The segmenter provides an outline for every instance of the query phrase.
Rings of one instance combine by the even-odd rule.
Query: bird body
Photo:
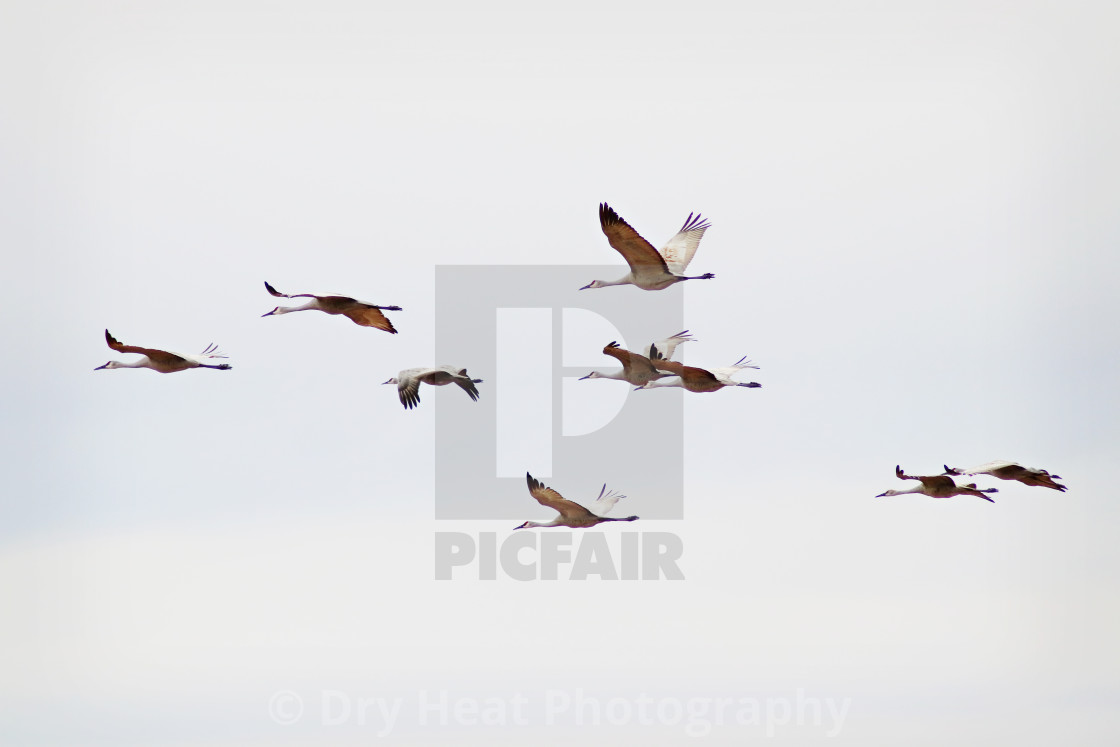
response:
[[[739,386],[758,389],[762,385],[755,382],[744,383],[734,380],[733,376],[745,368],[759,368],[744,357],[731,366],[708,369],[683,365],[679,362],[669,361],[658,358],[651,359],[652,366],[659,371],[675,375],[675,378],[650,381],[639,387],[644,389],[679,386],[691,392],[704,393],[717,391],[725,387]]]
[[[711,226],[707,221],[702,221],[701,216],[690,214],[682,227],[659,252],[606,204],[602,203],[599,211],[601,227],[611,246],[623,256],[630,268],[630,273],[615,281],[595,280],[580,290],[630,284],[645,290],[662,290],[676,283],[693,279],[710,279],[715,277],[710,273],[698,276],[686,276],[682,274],[694,256],[704,232]]]
[[[593,371],[579,380],[601,378],[625,381],[639,388],[648,382],[670,375],[659,371],[654,367],[648,355],[670,358],[679,344],[693,340],[686,329],[669,338],[653,343],[646,349],[644,355],[621,348],[618,343],[613,341],[603,348],[603,353],[617,359],[623,366],[622,370],[605,373]]]
[[[882,497],[915,493],[923,494],[933,498],[947,498],[962,495],[972,495],[991,502],[995,501],[984,494],[998,492],[996,488],[978,489],[974,483],[958,486],[951,477],[945,475],[927,476],[914,476],[906,475],[896,464],[896,475],[899,479],[920,481],[920,485],[908,490],[888,490],[875,497]]]
[[[970,475],[987,474],[1002,480],[1014,480],[1029,486],[1041,486],[1065,492],[1067,487],[1054,481],[1062,478],[1043,469],[1036,469],[1028,468],[1013,462],[1005,461],[995,461],[967,469],[950,468],[945,464],[945,475]]]
[[[307,298],[312,299],[302,305],[294,307],[277,307],[261,316],[279,315],[306,310],[317,310],[333,315],[343,315],[360,326],[372,327],[394,334],[398,333],[391,322],[382,312],[386,310],[401,311],[401,306],[380,306],[360,301],[349,297],[337,295],[286,294],[276,291],[269,283],[265,282],[266,289],[272,296],[284,298]]]
[[[579,504],[564,498],[556,491],[544,485],[526,472],[529,493],[542,505],[558,511],[558,516],[550,522],[544,523],[527,521],[514,529],[531,528],[540,528],[562,526],[573,528],[588,528],[604,522],[617,521],[634,521],[640,517],[634,516],[619,518],[606,517],[602,515],[609,511],[619,499],[626,497],[612,492],[607,494],[605,484],[594,504],[601,514],[596,514]]]
[[[230,370],[231,366],[225,363],[213,364],[206,362],[212,359],[228,357],[219,352],[216,345],[212,344],[199,354],[186,354],[156,349],[127,345],[119,342],[105,329],[106,344],[113,350],[123,353],[135,353],[142,356],[138,360],[128,363],[117,361],[110,361],[94,370],[126,368],[146,368],[162,373],[171,373],[196,368],[207,368],[219,370]]]
[[[472,400],[477,401],[479,394],[474,384],[482,383],[482,379],[472,379],[468,374],[466,369],[448,365],[426,368],[413,368],[400,371],[397,376],[382,384],[397,384],[400,401],[406,409],[411,409],[419,405],[419,385],[423,383],[435,386],[441,386],[454,383],[467,392]]]

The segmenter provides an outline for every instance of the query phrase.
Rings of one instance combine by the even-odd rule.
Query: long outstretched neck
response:
[[[312,299],[306,303],[299,306],[287,307],[278,307],[272,314],[276,315],[307,310],[317,310],[321,308],[318,299]]]
[[[909,489],[903,490],[889,490],[879,496],[880,497],[887,497],[908,494],[915,494],[919,493],[924,494],[923,486],[919,485]]]
[[[587,286],[582,289],[593,288],[597,288],[630,284],[634,284],[633,272],[628,274],[614,281],[596,280]]]
[[[527,521],[517,528],[546,528],[560,526],[562,525],[559,517],[551,522],[544,523],[532,521]]]
[[[664,376],[660,379],[648,381],[643,387],[638,387],[639,389],[644,388],[675,387],[682,387],[683,383],[680,378],[673,374],[664,374]]]
[[[142,356],[137,360],[130,362],[113,361],[113,368],[129,368],[133,369],[142,368],[153,368],[150,359],[146,356]]]

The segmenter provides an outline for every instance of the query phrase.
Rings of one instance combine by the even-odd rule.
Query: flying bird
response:
[[[133,353],[140,354],[141,358],[130,363],[111,360],[93,370],[125,368],[147,368],[162,373],[170,373],[195,368],[208,368],[220,370],[230,370],[231,366],[225,363],[213,364],[205,362],[212,359],[228,357],[219,352],[216,345],[212,344],[199,354],[184,354],[156,349],[125,345],[114,338],[106,328],[105,335],[107,344],[112,349],[121,353]]]
[[[637,387],[641,386],[650,381],[672,375],[661,372],[654,368],[649,356],[671,358],[679,344],[693,340],[686,329],[669,338],[652,344],[640,354],[621,348],[618,343],[613,341],[603,348],[603,353],[617,359],[624,366],[621,370],[605,373],[598,371],[593,371],[579,380],[602,378],[625,381]]]
[[[906,475],[896,464],[896,476],[903,480],[918,480],[921,484],[909,490],[888,490],[875,497],[883,497],[906,494],[917,493],[923,494],[933,498],[948,498],[961,495],[972,495],[991,502],[995,501],[984,494],[998,492],[997,488],[977,489],[975,482],[961,486],[956,485],[952,478],[946,475],[928,476],[914,476]]]
[[[630,267],[630,273],[615,281],[595,280],[579,290],[630,284],[645,290],[662,290],[678,282],[693,279],[714,279],[712,272],[697,276],[686,276],[682,274],[693,258],[703,234],[711,225],[698,214],[689,216],[682,227],[659,252],[606,204],[602,203],[599,210],[601,227],[611,246],[621,254]]]
[[[400,306],[380,306],[364,302],[348,297],[336,295],[288,294],[280,293],[266,281],[264,286],[271,295],[282,298],[310,298],[311,300],[301,306],[291,307],[277,307],[261,316],[278,315],[307,310],[319,310],[332,315],[343,315],[360,326],[372,327],[394,334],[398,332],[382,311],[402,311]]]
[[[559,515],[549,523],[527,521],[514,529],[564,526],[571,528],[588,528],[604,522],[617,521],[637,521],[638,515],[621,518],[612,518],[596,514],[579,504],[564,498],[557,492],[534,478],[527,471],[526,475],[529,492],[541,505],[557,511]],[[594,504],[602,513],[606,513],[623,496],[612,492],[607,494],[605,484]]]
[[[465,368],[461,369],[448,365],[431,368],[413,368],[400,371],[396,377],[390,379],[382,384],[397,384],[400,401],[406,409],[411,409],[419,405],[419,383],[440,386],[455,383],[467,393],[473,401],[478,401],[479,394],[474,384],[482,383],[482,379],[472,379]]]
[[[731,366],[708,369],[683,365],[678,362],[664,360],[659,357],[652,358],[650,362],[655,369],[670,374],[676,374],[674,378],[650,381],[637,388],[644,389],[679,386],[691,392],[703,393],[717,391],[723,388],[736,386],[752,388],[758,388],[762,385],[756,382],[742,383],[731,378],[740,371],[746,368],[758,369],[758,366],[747,360],[745,356]]]
[[[1067,490],[1066,486],[1055,482],[1060,476],[1052,474],[1046,470],[1028,468],[1013,462],[1005,461],[995,461],[967,469],[952,468],[945,465],[945,475],[971,475],[986,474],[999,479],[1018,481],[1029,486],[1038,486],[1050,488],[1063,492]]]

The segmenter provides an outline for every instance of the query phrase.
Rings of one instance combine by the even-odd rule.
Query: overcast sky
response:
[[[765,721],[712,727],[711,744],[774,736],[792,744],[1102,744],[1118,736],[1114,710],[1120,691],[1118,505],[1109,472],[1120,452],[1118,225],[1117,11],[1108,3],[564,3],[545,9],[515,3],[233,2],[0,3],[0,241],[4,254],[0,420],[0,742],[28,745],[365,744],[378,741],[378,718],[324,724],[322,697],[403,699],[397,743],[680,744],[686,727],[627,723],[580,730],[561,718],[547,733],[540,705],[553,692],[620,698],[849,701],[842,725]],[[434,360],[437,265],[618,265],[596,217],[603,200],[658,246],[694,211],[712,221],[691,269],[718,277],[683,285],[688,364],[724,366],[748,353],[764,387],[685,396],[685,520],[603,526],[612,543],[622,531],[671,532],[682,538],[684,582],[433,581],[436,531],[495,532],[501,542],[521,520],[552,518],[521,489],[511,521],[434,521],[434,412],[463,393],[425,388],[419,409],[404,411],[385,379]],[[892,471],[927,474],[1004,458],[1061,474],[1068,493],[991,480],[996,501],[873,496],[902,485]],[[400,307],[394,336],[315,313],[259,318],[276,304],[263,280],[288,293],[339,292]],[[508,729],[419,723],[420,691],[462,698],[529,699],[528,724]],[[111,358],[105,328],[126,343],[194,352],[216,341],[233,371],[92,371]],[[589,500],[602,482],[628,493],[624,513],[643,513],[623,475],[554,474],[546,481],[573,500]],[[296,725],[277,724],[275,694],[292,692],[306,707]],[[467,361],[484,399],[495,398],[494,361]],[[626,286],[583,293],[643,294]]]

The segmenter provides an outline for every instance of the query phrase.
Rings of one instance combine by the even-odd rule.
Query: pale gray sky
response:
[[[852,699],[838,735],[812,724],[775,726],[786,744],[1104,743],[1119,736],[1112,712],[1119,695],[1117,506],[1108,471],[1120,449],[1116,199],[1120,169],[1116,9],[1104,3],[572,3],[545,10],[511,3],[235,2],[8,2],[0,5],[0,241],[4,254],[0,533],[0,742],[30,745],[370,744],[377,720],[324,725],[316,707],[322,692],[406,699],[393,735],[400,743],[521,743],[544,728],[539,706],[550,690],[625,698]],[[424,391],[423,407],[406,413],[384,381],[400,369],[434,362],[434,267],[441,264],[619,264],[597,225],[602,200],[657,244],[697,210],[712,221],[692,267],[718,276],[685,292],[689,363],[725,365],[749,353],[765,387],[686,398],[686,519],[626,526],[682,536],[684,583],[432,581],[433,531],[511,532],[511,521],[433,522],[433,413],[454,391]],[[1068,494],[999,481],[996,502],[872,497],[895,486],[894,464],[920,474],[1002,458],[1053,470],[1070,485]],[[401,307],[393,337],[315,313],[260,319],[274,304],[262,280],[288,292],[337,291]],[[452,698],[530,698],[530,724],[511,729],[421,726],[415,717],[417,693],[445,688]],[[104,328],[128,343],[195,352],[214,340],[230,355],[233,372],[91,371],[110,358]],[[561,720],[548,742],[680,744],[685,726],[604,725],[578,732]],[[305,717],[288,727],[269,718],[270,698],[285,690],[305,699]],[[706,735],[712,744],[764,737],[766,725],[723,725]],[[573,498],[600,477],[555,475],[548,482]],[[523,494],[524,519],[550,517]]]

